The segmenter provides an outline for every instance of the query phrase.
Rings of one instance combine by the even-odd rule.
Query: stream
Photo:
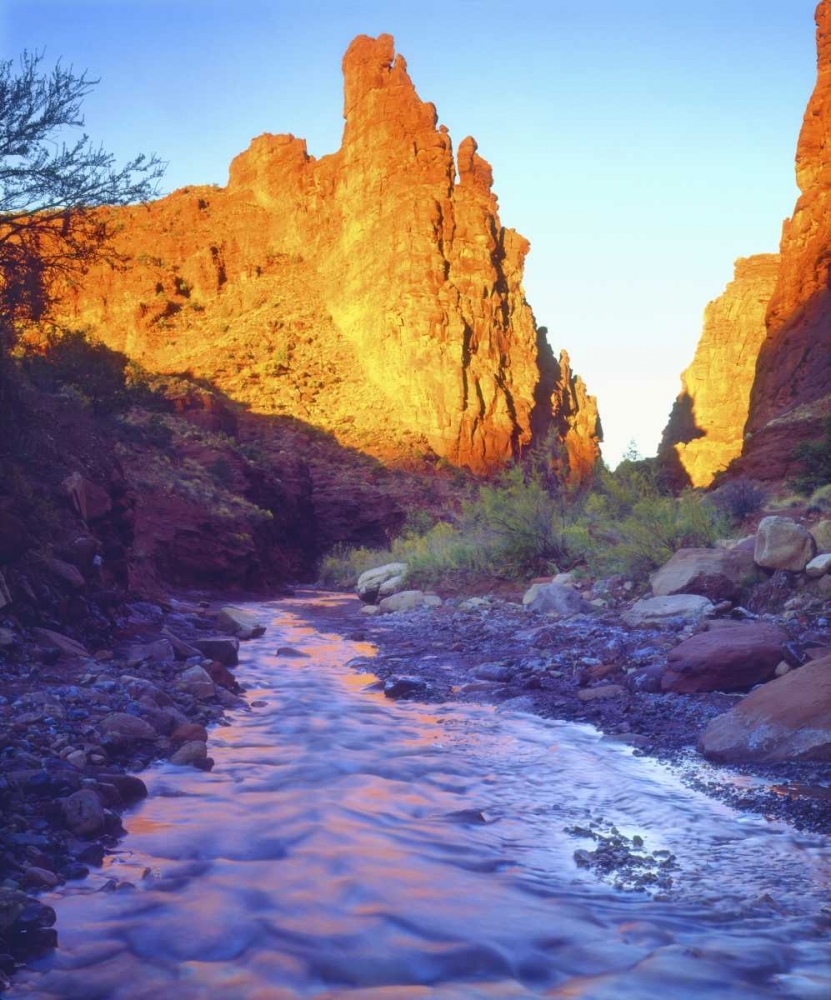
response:
[[[542,997],[600,1000],[788,997],[803,1000],[831,997],[831,846],[821,837],[736,811],[691,789],[671,770],[586,726],[460,703],[440,706],[388,700],[369,676],[346,666],[353,657],[372,655],[372,647],[342,637],[356,628],[353,598],[312,593],[254,606],[269,629],[263,638],[243,644],[237,673],[252,708],[230,712],[229,724],[212,731],[209,752],[217,763],[211,774],[161,763],[144,774],[150,797],[124,818],[129,833],[101,872],[43,899],[57,909],[60,949],[19,976],[8,996],[94,1000],[357,998],[384,1000]],[[577,862],[616,834],[632,847],[633,865],[603,871]]]

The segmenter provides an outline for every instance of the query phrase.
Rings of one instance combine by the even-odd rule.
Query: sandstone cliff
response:
[[[682,485],[688,482],[697,487],[708,487],[716,473],[740,455],[760,347],[766,336],[765,316],[778,278],[779,258],[772,253],[736,260],[734,278],[721,296],[710,303],[705,310],[703,331],[692,363],[681,376],[682,390],[675,402],[659,451],[662,460],[675,474],[673,478]]]
[[[258,414],[291,416],[332,432],[339,442],[390,462],[430,453],[476,471],[489,471],[532,444],[532,428],[541,434],[556,430],[569,453],[573,477],[583,474],[598,456],[599,428],[595,403],[564,363],[560,378],[541,396],[543,362],[536,323],[521,286],[528,241],[500,223],[490,168],[471,137],[462,141],[454,158],[450,136],[437,122],[435,107],[418,96],[390,35],[356,38],[343,58],[345,127],[340,151],[318,159],[309,155],[304,141],[289,135],[262,135],[232,162],[228,187],[185,188],[149,206],[117,210],[118,247],[129,263],[125,269],[99,268],[66,295],[62,322],[91,329],[92,334],[158,372],[186,371],[211,383]]]
[[[796,178],[801,194],[792,217],[785,222],[780,248],[781,262],[779,276],[767,315],[767,335],[760,348],[747,425],[748,438],[741,465],[747,471],[768,479],[791,472],[790,455],[796,440],[817,436],[822,416],[831,412],[831,173],[831,1],[823,0],[817,9],[818,80],[806,110],[796,155]]]
[[[659,454],[677,484],[709,485],[715,474],[733,460],[730,471],[765,480],[782,480],[799,469],[792,452],[799,441],[819,437],[823,417],[831,411],[831,121],[831,0],[822,0],[817,10],[818,81],[806,110],[796,155],[796,177],[801,194],[792,217],[784,223],[779,255],[761,255],[738,261],[735,278],[720,298],[707,307],[704,330],[693,363],[682,376],[682,391],[674,405]]]

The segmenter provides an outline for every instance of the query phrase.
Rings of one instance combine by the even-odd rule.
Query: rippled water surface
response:
[[[430,706],[390,701],[344,664],[372,649],[341,637],[356,621],[347,597],[310,595],[259,606],[271,625],[265,637],[245,645],[237,673],[257,707],[234,714],[230,725],[212,733],[212,774],[162,764],[146,775],[151,796],[125,820],[130,833],[105,871],[56,897],[61,949],[17,982],[12,997],[288,1000],[297,997],[421,998],[539,997],[639,1000],[679,998],[831,997],[831,942],[822,913],[831,883],[831,852],[822,839],[736,812],[686,788],[671,772],[586,727],[466,705]],[[574,850],[595,846],[566,830],[593,821],[644,837],[646,850],[672,850],[679,863],[667,898],[622,890],[574,863]],[[107,892],[101,885],[114,877],[137,886]],[[276,655],[286,645],[306,655]]]

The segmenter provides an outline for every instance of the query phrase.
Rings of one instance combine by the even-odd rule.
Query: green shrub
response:
[[[808,495],[831,482],[831,414],[823,422],[821,435],[817,440],[801,442],[794,450],[793,457],[801,463],[802,469],[792,482],[792,488],[802,495]]]

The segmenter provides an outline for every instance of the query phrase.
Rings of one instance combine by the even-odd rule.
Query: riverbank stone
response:
[[[764,623],[737,623],[729,627],[700,633],[685,640],[669,652],[666,669],[661,680],[661,690],[682,693],[745,690],[772,677],[782,659],[783,646],[788,640],[787,634],[777,627]]]
[[[804,760],[831,761],[831,655],[793,670],[755,690],[729,712],[712,720],[700,738],[699,749],[709,759],[720,762],[743,763],[761,763]]]
[[[693,621],[706,615],[712,611],[713,605],[706,597],[699,595],[678,594],[641,599],[623,613],[622,618],[629,626],[642,627],[651,625],[660,626],[677,619]]]
[[[776,515],[763,518],[757,530],[754,558],[757,565],[763,568],[801,573],[816,552],[816,544],[813,537],[807,529],[790,518]]]
[[[667,562],[649,577],[653,593],[655,597],[679,594],[695,594],[706,597],[712,601],[733,600],[739,595],[742,569],[740,561],[732,551],[724,548],[687,548],[676,551]]]

